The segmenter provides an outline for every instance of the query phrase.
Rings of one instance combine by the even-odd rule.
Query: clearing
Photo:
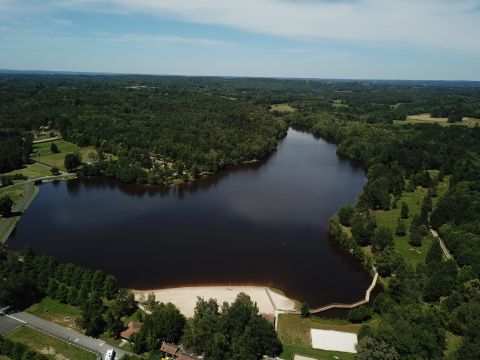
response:
[[[292,107],[287,103],[283,103],[279,104],[275,104],[271,105],[270,110],[271,112],[276,111],[284,113],[292,113],[296,111],[296,109]]]
[[[70,142],[63,140],[56,140],[52,141],[47,141],[34,144],[34,149],[33,160],[45,165],[52,167],[56,167],[65,171],[64,162],[65,154],[78,152],[81,155],[82,161],[87,163],[92,162],[97,155],[95,148],[92,146],[82,148]],[[52,153],[50,149],[52,143],[56,143],[59,153]]]
[[[408,115],[406,120],[395,120],[394,123],[399,125],[402,124],[406,124],[429,123],[434,123],[442,125],[440,126],[460,125],[472,127],[476,125],[480,125],[480,119],[466,117],[465,116],[461,122],[448,123],[448,118],[438,118],[432,117],[428,112],[423,114],[413,115]]]
[[[317,349],[312,349],[312,344],[311,329],[332,330],[351,333],[355,336],[362,324],[352,324],[345,320],[331,319],[326,319],[313,316],[304,319],[300,315],[286,314],[280,314],[278,320],[278,331],[279,337],[282,342],[284,349],[281,358],[287,360],[293,360],[295,354],[312,357],[316,359],[354,359],[354,355],[350,353]]]
[[[44,334],[26,326],[21,326],[10,333],[10,334],[6,337],[12,341],[21,343],[44,355],[53,360],[95,360],[96,358],[95,354],[91,353],[72,345],[66,343],[48,335]]]
[[[60,302],[49,297],[45,297],[38,303],[33,305],[25,311],[49,321],[52,321],[60,325],[69,327],[78,330],[75,321],[80,315],[80,309],[73,306],[60,303]]]

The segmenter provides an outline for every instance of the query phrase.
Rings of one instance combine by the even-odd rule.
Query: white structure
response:
[[[115,358],[115,354],[116,354],[114,350],[113,349],[109,349],[106,354],[105,356],[105,360],[114,360]]]
[[[344,332],[329,330],[311,329],[312,347],[316,349],[354,353],[356,353],[355,347],[357,343],[357,335],[354,333]]]

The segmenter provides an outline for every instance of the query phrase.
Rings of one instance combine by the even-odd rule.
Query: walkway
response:
[[[443,240],[440,236],[438,232],[431,228],[430,229],[430,230],[433,236],[439,243],[441,248],[444,255],[447,260],[453,260],[453,257],[446,246]]]

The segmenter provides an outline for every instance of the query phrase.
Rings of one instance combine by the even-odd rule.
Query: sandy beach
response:
[[[250,296],[252,300],[257,303],[260,313],[269,314],[275,314],[275,310],[286,310],[284,311],[294,310],[295,305],[294,301],[283,295],[277,293],[266,287],[246,286],[201,286],[199,287],[184,287],[155,290],[147,290],[143,291],[137,290],[132,290],[135,295],[135,299],[140,301],[147,298],[148,294],[154,293],[157,301],[166,303],[170,302],[177,306],[185,316],[190,317],[194,316],[194,309],[197,301],[197,297],[202,297],[205,299],[215,298],[220,306],[224,302],[232,303],[239,293],[243,292]]]

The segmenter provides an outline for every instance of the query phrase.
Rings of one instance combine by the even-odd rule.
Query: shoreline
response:
[[[232,303],[241,292],[249,295],[253,302],[257,304],[260,313],[274,315],[280,311],[290,312],[291,311],[296,311],[296,301],[278,293],[278,290],[263,286],[240,286],[215,285],[211,286],[190,286],[159,289],[142,290],[130,289],[133,293],[137,301],[141,302],[147,299],[147,295],[154,293],[156,301],[166,303],[170,302],[179,308],[180,312],[187,317],[193,317],[197,298],[201,297],[206,300],[211,298],[216,299],[219,307],[225,302]]]

